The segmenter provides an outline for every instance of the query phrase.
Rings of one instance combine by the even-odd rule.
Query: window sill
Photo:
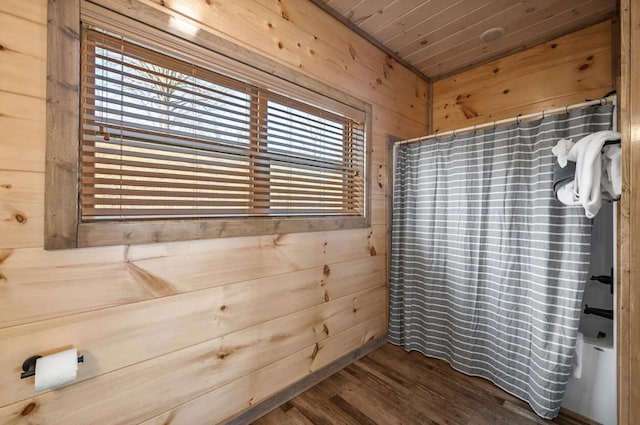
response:
[[[77,247],[87,247],[164,242],[232,237],[265,235],[272,234],[340,230],[369,227],[369,221],[364,217],[303,217],[259,218],[252,217],[246,218],[179,220],[136,221],[80,223],[78,229]]]

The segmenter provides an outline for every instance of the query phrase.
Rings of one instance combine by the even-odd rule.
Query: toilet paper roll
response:
[[[77,350],[74,348],[39,358],[36,362],[35,371],[35,391],[40,392],[62,386],[75,380],[77,373],[78,365]]]

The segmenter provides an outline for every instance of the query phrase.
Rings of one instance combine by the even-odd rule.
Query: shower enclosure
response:
[[[562,406],[605,425],[616,425],[616,391],[615,296],[615,283],[616,211],[616,203],[604,205],[593,221],[591,247],[590,277],[595,277],[587,282],[584,295],[579,331],[583,336],[584,343],[577,350],[576,355],[581,366],[581,374],[579,378],[572,376],[569,381]]]

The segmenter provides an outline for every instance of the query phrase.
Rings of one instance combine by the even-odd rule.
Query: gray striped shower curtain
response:
[[[504,390],[526,401],[540,417],[551,418],[557,415],[571,371],[579,323],[581,302],[589,267],[591,224],[580,207],[567,207],[555,200],[552,185],[555,158],[550,150],[560,138],[571,138],[574,142],[592,132],[611,129],[613,106],[598,106],[549,117],[533,122],[521,123],[454,137],[398,146],[395,151],[388,337],[391,342],[433,357],[444,359],[459,371],[488,379]]]

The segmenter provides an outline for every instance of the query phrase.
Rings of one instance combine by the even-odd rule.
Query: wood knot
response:
[[[283,47],[284,47],[282,42],[279,41],[277,44],[279,49],[283,49]]]
[[[17,222],[21,224],[24,224],[27,220],[25,216],[21,214],[15,214],[14,217]]]
[[[508,94],[510,90],[508,89],[504,89],[502,93],[504,94]]]
[[[21,412],[21,416],[26,416],[33,412],[37,405],[35,402],[30,402]]]
[[[376,81],[378,84],[382,84],[383,81],[381,80],[383,79],[377,78]]]
[[[324,294],[324,298],[325,302],[329,302],[330,301],[330,297],[328,293],[325,290]]]
[[[229,353],[221,353],[217,355],[217,358],[221,360],[223,360],[231,354]]]
[[[10,189],[12,188],[12,184],[3,184],[1,185],[0,186],[0,187],[6,189]]]
[[[554,49],[559,45],[556,43],[554,43],[549,46],[553,49]]]
[[[220,308],[220,311],[224,311],[228,308],[227,307],[226,305],[222,305]]]
[[[531,7],[525,10],[527,11],[524,12],[528,13],[532,13],[537,10],[536,9],[535,7]]]
[[[274,27],[272,23],[270,22],[266,25],[268,25],[268,28],[272,29]]]
[[[319,345],[317,342],[314,347],[313,354],[312,352],[311,359],[312,361],[315,360],[316,357],[319,351]]]
[[[588,56],[586,60],[589,61],[591,61],[595,58],[593,57],[595,56],[592,55]]]
[[[355,60],[357,56],[355,48],[349,43],[348,45],[348,49],[349,53],[353,60]]]
[[[331,271],[330,267],[328,265],[324,265],[323,270],[323,275],[325,276],[329,276],[329,275]]]
[[[377,252],[374,246],[370,246],[369,249],[370,256],[376,256],[377,254]]]
[[[323,330],[326,335],[329,336],[330,332],[327,325],[325,324],[323,324]]]
[[[579,69],[581,70],[585,70],[589,68],[589,64],[584,64],[580,66]]]
[[[282,245],[281,241],[284,239],[284,235],[282,234],[278,234],[280,235],[276,235],[272,242],[273,247],[278,247]]]
[[[494,68],[492,72],[495,74],[496,74],[501,70],[498,68]]]
[[[4,251],[0,251],[0,264],[4,263],[12,254],[14,252],[11,250],[2,250]]]
[[[0,51],[3,50],[4,50],[4,46],[0,44]]]

